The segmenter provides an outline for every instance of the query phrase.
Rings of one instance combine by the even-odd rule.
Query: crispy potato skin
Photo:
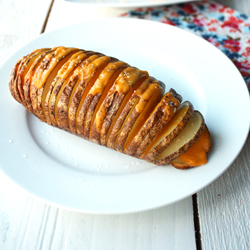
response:
[[[139,146],[143,141],[148,134],[150,130],[154,127],[155,124],[159,124],[158,122],[162,117],[164,113],[163,111],[164,107],[166,107],[167,100],[168,98],[167,94],[162,97],[162,95],[159,96],[160,98],[159,102],[146,121],[139,131],[134,137],[127,147],[122,144],[123,145],[117,144],[116,150],[118,147],[118,151],[120,150],[126,154],[133,155],[134,155]],[[126,127],[131,127],[130,123]],[[157,130],[160,129],[156,127]]]
[[[16,101],[20,103],[21,103],[21,100],[19,94],[17,90],[16,83],[16,78],[18,73],[18,69],[22,60],[24,59],[22,58],[18,60],[18,61],[12,70],[10,75],[9,82],[9,87],[11,94]]]
[[[70,77],[74,71],[79,65],[82,61],[83,60],[79,60],[79,55],[83,59],[87,57],[83,50],[79,50],[74,52],[68,55],[71,57],[66,61],[58,71],[57,74],[52,82],[49,87],[49,90],[45,98],[44,111],[46,115],[47,123],[48,123],[56,127],[65,127],[60,124],[63,119],[64,118],[60,116],[64,112],[58,112],[58,108],[59,109],[66,104],[60,102],[60,96],[58,96],[61,91],[62,87],[63,89],[65,88],[64,84],[67,84]],[[56,105],[57,99],[58,100],[57,107]],[[73,66],[71,65],[74,64]],[[56,117],[57,114],[57,119]]]
[[[137,149],[134,155],[135,157],[140,158],[143,153],[149,145],[160,132],[167,122],[171,120],[177,109],[180,105],[182,98],[179,94],[177,94],[175,90],[171,89],[170,90],[167,95],[164,96],[162,100],[165,104],[169,106],[168,112],[165,112],[163,106],[160,110],[162,114],[159,114],[160,116],[158,120],[150,130],[146,136]]]
[[[90,140],[99,144],[106,146],[106,141],[109,130],[112,123],[115,118],[117,113],[119,110],[120,106],[122,106],[124,98],[128,95],[131,95],[139,83],[141,84],[142,79],[148,76],[147,72],[142,71],[134,67],[126,67],[117,77],[117,78],[112,86],[109,90],[95,117],[91,129],[90,136]]]
[[[107,147],[112,148],[110,149],[115,149],[115,142],[118,134],[129,112],[130,112],[138,98],[134,96],[135,97],[130,98],[130,101],[128,102],[123,110],[119,116],[119,117],[115,123],[112,129],[112,131],[110,135],[109,136],[107,143]]]
[[[26,74],[24,73],[29,69],[31,62],[32,64],[32,60],[35,56],[35,58],[40,54],[38,53],[42,53],[43,50],[35,50],[32,52],[23,59],[20,65],[17,76],[17,86],[22,103],[26,108],[26,102],[24,92],[24,78]]]
[[[119,75],[122,71],[128,67],[128,64],[127,64],[123,62],[119,61],[115,63],[114,64],[114,68],[110,70],[112,75],[108,77],[110,77],[107,82],[101,85],[103,88],[100,89],[100,93],[99,90],[95,95],[92,93],[87,97],[90,99],[91,99],[86,115],[84,127],[84,136],[89,138],[90,137],[91,125],[95,115],[95,112],[100,101],[101,104],[101,97],[105,98],[105,93],[107,93],[112,86],[115,80]]]
[[[39,64],[46,55],[53,51],[50,49],[41,49],[38,54],[31,66],[30,66],[28,71],[24,77],[23,88],[23,92],[27,110],[35,115],[32,105],[32,103],[30,93],[30,88],[32,80],[33,74],[34,74],[36,69],[39,65]]]
[[[77,127],[77,132],[81,138],[87,139],[89,138],[88,131],[84,130],[84,123],[86,119],[86,115],[89,107],[92,102],[92,101],[94,97],[93,95],[88,95],[85,99],[79,115],[81,118],[82,119],[78,118]]]
[[[96,82],[98,82],[100,76],[101,79],[102,75],[102,72],[104,72],[106,68],[109,64],[117,61],[117,59],[105,56],[100,58],[101,60],[102,58],[102,63],[99,63],[99,64],[96,69],[96,71],[93,76],[89,81],[87,90],[85,90],[86,93],[84,97],[81,98],[81,101],[78,107],[77,112],[78,113],[76,117],[76,126],[77,134],[81,137],[87,139],[88,139],[88,134],[84,133],[85,132],[84,127],[85,117],[92,99],[91,100],[91,96],[92,95],[88,95],[92,87],[94,87]]]
[[[68,112],[68,108],[70,97],[74,87],[78,81],[79,79],[79,77],[75,75],[73,75],[69,80],[62,93],[58,102],[59,103],[61,103],[61,105],[59,105],[57,110],[58,114],[57,118],[61,128],[66,131],[70,132],[69,126],[69,122],[72,120],[69,120]],[[55,113],[55,101],[53,100],[50,105],[49,108],[49,112],[51,120],[52,121],[56,124]]]
[[[55,106],[56,98],[64,81],[64,79],[60,79],[56,76],[52,83],[51,83],[48,94],[46,97],[45,103],[45,113],[47,116],[48,117],[47,122],[49,124],[56,127],[59,127],[55,117]]]
[[[196,141],[200,136],[204,130],[205,128],[205,123],[204,119],[201,114],[200,114],[202,118],[202,123],[201,121],[200,127],[197,132],[190,141],[180,148],[175,152],[168,157],[161,159],[151,161],[156,165],[162,166],[167,165],[175,159],[179,157],[179,156],[187,151]]]
[[[165,86],[160,82],[151,77],[149,77],[142,83],[138,89],[134,92],[124,108],[116,121],[113,126],[107,141],[107,147],[112,149],[116,149],[116,145],[123,153],[123,148],[127,137],[137,119],[149,101],[156,92],[162,89],[162,93],[165,89]]]
[[[125,154],[131,155],[135,155],[134,154],[140,144],[144,139],[148,133],[155,123],[157,123],[158,120],[161,115],[160,112],[155,112],[154,115],[151,115],[148,121],[145,123],[143,127],[139,132],[134,138],[125,150]],[[123,150],[121,149],[120,149],[121,151]]]
[[[192,114],[193,114],[194,108],[193,110],[193,106],[189,101],[189,107],[186,113],[183,118],[173,130],[173,132],[172,130],[168,136],[167,136],[157,145],[142,158],[143,159],[149,162],[151,162],[159,156],[160,154],[172,141],[181,131],[184,128]]]
[[[106,56],[102,53],[60,46],[52,48],[37,49],[19,59],[10,73],[9,84],[10,93],[15,100],[23,105],[28,111],[32,113],[41,121],[96,143],[138,158],[160,166],[171,164],[174,168],[185,169],[194,167],[181,160],[175,160],[195,143],[202,133],[206,125],[203,116],[201,124],[196,122],[195,131],[199,127],[195,135],[186,144],[173,144],[181,148],[175,151],[177,147],[171,147],[164,151],[167,146],[172,143],[186,125],[193,111],[193,107],[190,103],[190,109],[182,121],[162,140],[158,143],[158,138],[162,138],[161,130],[171,120],[182,101],[182,97],[172,88],[165,94],[165,84],[149,76],[148,72],[137,69],[113,57]],[[192,149],[196,150],[205,139],[201,138]],[[189,154],[187,153],[185,157],[189,163]],[[184,133],[188,133],[191,124]],[[154,145],[154,140],[159,145]],[[158,160],[159,156],[164,158]],[[176,120],[172,120],[174,125]]]
[[[117,92],[113,93],[112,93],[107,100],[106,104],[105,102],[105,107],[107,111],[106,115],[102,124],[102,128],[100,132],[100,143],[101,145],[105,145],[106,143],[106,136],[108,132],[110,126],[124,98],[124,95]]]
[[[182,162],[175,162],[173,161],[169,163],[171,164],[171,165],[176,168],[181,170],[185,170],[195,167],[187,164],[188,163]]]
[[[78,80],[75,85],[73,90],[72,91],[68,106],[68,113],[67,111],[68,116],[68,120],[69,128],[66,128],[72,133],[77,135],[76,122],[76,114],[83,94],[85,89],[87,86],[88,82],[84,81],[84,78],[89,65],[97,59],[103,55],[98,54],[94,54],[85,60],[76,73],[76,77],[78,77]]]
[[[177,158],[171,162],[169,163],[174,167],[178,169],[183,170],[184,170],[192,168],[201,166],[203,164],[192,164],[187,163],[179,158]],[[205,129],[208,134],[209,139],[210,141],[210,133],[206,125],[205,124]],[[207,154],[209,150],[211,146],[211,145],[210,143],[207,149],[206,147],[206,152]]]
[[[21,103],[25,106],[26,106],[24,100],[24,95],[22,85],[22,78],[23,72],[25,68],[25,67],[27,64],[27,62],[32,55],[34,53],[30,53],[32,54],[27,55],[25,59],[20,63],[20,65],[17,76],[16,81],[16,83],[18,91],[21,101]]]
[[[106,116],[102,124],[102,128],[100,132],[100,144],[106,146],[107,136],[111,125],[113,121],[116,117],[117,112],[119,112],[120,108],[123,104],[124,100],[128,94],[128,96],[132,96],[132,94],[142,83],[142,82],[148,78],[148,74],[136,68],[129,68],[127,69],[131,69],[131,75],[133,76],[131,80],[129,78],[131,77],[124,77],[129,84],[129,88],[119,90],[119,82],[118,85],[114,84],[115,90],[111,89],[111,96],[110,94],[111,99],[109,99],[108,103],[112,104],[109,108]],[[114,98],[111,97],[113,96]],[[108,106],[107,104],[106,107]]]
[[[77,61],[73,70],[69,76],[65,79],[61,79],[62,83],[63,84],[57,84],[63,88],[62,90],[61,88],[61,94],[58,96],[60,90],[59,86],[57,90],[56,90],[54,86],[55,96],[51,95],[50,99],[50,103],[49,110],[51,120],[56,123],[55,112],[55,106],[56,100],[58,101],[57,110],[57,120],[58,126],[64,130],[69,131],[68,110],[68,108],[70,97],[75,86],[79,79],[78,70],[78,68],[82,66],[89,57],[95,54],[93,51],[82,51],[83,55],[81,60]]]

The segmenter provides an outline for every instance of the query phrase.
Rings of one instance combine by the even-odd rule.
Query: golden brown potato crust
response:
[[[197,111],[195,111],[197,114],[198,112],[201,118],[201,122],[199,127],[195,134],[193,135],[192,139],[187,142],[181,147],[173,153],[170,155],[164,158],[160,159],[157,158],[154,160],[153,161],[154,164],[162,166],[171,163],[174,159],[178,158],[181,154],[185,153],[197,140],[200,136],[205,128],[205,122],[203,116]]]
[[[148,153],[144,155],[142,159],[146,160],[146,161],[150,162],[157,158],[162,152],[172,141],[181,131],[186,125],[188,121],[193,113],[193,105],[189,102],[186,101],[186,102],[182,104],[182,106],[184,105],[186,106],[187,104],[188,108],[185,114],[180,122],[177,124],[176,125],[171,132],[162,139],[157,145],[153,147],[153,149],[148,152]]]
[[[148,133],[137,149],[134,156],[138,158],[140,158],[140,157],[149,145],[155,138],[160,132],[162,129],[171,119],[175,113],[178,107],[179,107],[182,100],[181,96],[176,93],[177,92],[172,89],[170,89],[170,90],[162,99],[164,106],[159,109],[159,116],[160,116],[158,120],[149,131]]]
[[[199,128],[191,139],[177,150],[166,156],[166,148],[173,143],[187,123],[193,111],[193,107],[191,103],[187,114],[167,136],[159,141],[158,137],[162,135],[161,131],[168,125],[182,101],[182,97],[172,88],[165,94],[165,85],[151,76],[147,72],[131,66],[117,59],[98,52],[88,51],[76,48],[61,47],[37,49],[19,59],[11,71],[9,81],[9,87],[12,97],[42,121],[93,142],[158,165],[166,165],[170,163],[176,168],[185,169],[191,167],[177,159],[197,141],[205,127],[205,122],[203,118]]]

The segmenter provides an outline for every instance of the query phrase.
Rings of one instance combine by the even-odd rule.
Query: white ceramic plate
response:
[[[137,7],[156,6],[173,4],[180,3],[188,2],[191,0],[65,0],[65,1],[79,4],[83,4],[87,5],[103,7]],[[197,0],[192,0],[195,1]]]
[[[1,170],[12,180],[32,195],[50,204],[71,210],[101,214],[116,214],[142,211],[156,208],[176,202],[197,192],[213,181],[227,169],[237,156],[242,148],[249,130],[249,96],[245,83],[239,72],[227,57],[212,45],[195,35],[172,26],[151,21],[132,19],[105,19],[78,24],[60,29],[40,36],[24,46],[10,57],[1,67],[0,104],[1,123],[0,138],[0,162]],[[172,87],[183,96],[184,100],[190,100],[196,109],[200,110],[204,116],[211,133],[212,145],[209,155],[209,162],[204,166],[185,171],[178,170],[170,166],[159,167],[133,158],[94,144],[43,123],[29,113],[11,97],[8,88],[8,81],[11,70],[18,58],[37,48],[59,46],[73,46],[89,50],[99,51],[118,58],[149,72],[153,76],[166,83],[166,90]],[[239,111],[244,108],[244,115]]]

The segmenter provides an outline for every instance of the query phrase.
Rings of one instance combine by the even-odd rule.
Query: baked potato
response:
[[[193,105],[189,101],[182,102],[182,97],[172,88],[165,94],[165,84],[148,75],[148,73],[119,60],[101,53],[74,48],[61,47],[37,49],[18,60],[10,75],[9,86],[10,91],[15,100],[20,103],[30,112],[36,116],[42,121],[83,138],[117,151],[139,158],[158,165],[165,165],[170,164],[179,169],[186,169],[205,164],[207,160],[207,155],[210,145],[210,139],[209,132],[202,115],[198,111],[194,111]]]

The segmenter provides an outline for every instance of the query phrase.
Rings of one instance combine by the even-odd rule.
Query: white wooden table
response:
[[[47,205],[30,197],[0,172],[0,250],[25,249],[75,249],[98,250],[121,249],[128,250],[139,249],[146,250],[201,249],[205,250],[212,249],[250,249],[250,137],[243,150],[232,166],[218,179],[208,187],[191,197],[172,205],[151,211],[126,215],[90,215],[68,211]],[[128,9],[102,8],[95,8],[80,6],[76,9],[62,0],[0,0],[0,65],[6,57],[28,41],[41,33],[69,24],[101,17],[115,17]],[[234,8],[250,16],[250,0],[218,0],[218,2]]]

